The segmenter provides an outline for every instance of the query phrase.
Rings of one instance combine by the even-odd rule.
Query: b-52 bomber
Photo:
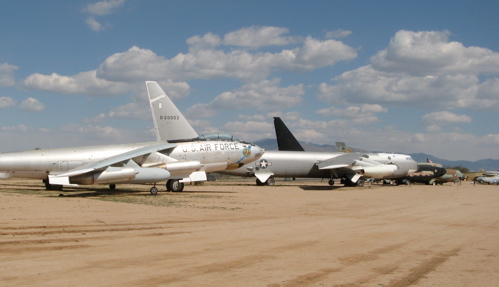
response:
[[[408,182],[404,177],[408,174],[417,170],[417,163],[409,155],[389,153],[354,153],[332,152],[306,152],[279,117],[274,118],[279,151],[266,151],[260,160],[246,165],[238,169],[225,171],[220,173],[242,176],[257,176],[257,185],[275,185],[274,177],[297,178],[317,178],[328,179],[329,185],[334,185],[335,179],[339,179],[345,186],[363,186],[366,178],[381,179],[398,179]]]
[[[184,187],[184,182],[201,181],[206,180],[206,173],[238,168],[260,158],[264,152],[262,148],[246,142],[239,141],[231,136],[211,135],[199,136],[166,94],[156,82],[147,81],[146,85],[153,114],[160,120],[155,122],[156,127],[168,127],[170,134],[169,141],[162,141],[114,145],[88,146],[84,147],[49,149],[18,152],[0,153],[0,179],[6,179],[14,177],[40,179],[45,183],[47,189],[61,190],[63,186],[79,185],[108,184],[111,189],[115,189],[117,183],[142,183],[155,184],[150,190],[151,194],[157,194],[158,190],[155,183],[167,180],[166,187],[168,191],[181,192]]]

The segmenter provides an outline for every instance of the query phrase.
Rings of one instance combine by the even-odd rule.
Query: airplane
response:
[[[340,178],[343,185],[350,186],[364,186],[365,178],[382,179],[396,179],[416,170],[417,164],[409,155],[382,153],[351,153],[344,143],[337,143],[337,148],[343,152],[305,152],[303,148],[279,117],[274,117],[274,121],[279,151],[267,151],[259,162],[254,162],[255,166],[246,165],[245,175],[254,174],[257,178],[257,184],[274,185],[275,181],[273,177],[290,177],[329,178],[329,184],[334,185],[335,179]],[[227,171],[221,173],[233,174],[237,172],[242,173],[244,168],[233,171]],[[281,146],[287,146],[286,150],[281,150]]]
[[[489,171],[485,173],[484,172],[483,176],[480,176],[475,179],[475,181],[484,184],[499,184],[499,172],[491,171]]]
[[[413,182],[423,183],[429,185],[436,185],[436,179],[441,177],[445,175],[448,171],[440,164],[429,161],[427,162],[418,163],[418,167],[416,171],[408,174],[405,178]]]
[[[464,175],[461,171],[454,169],[446,169],[446,173],[443,175],[439,177],[435,178],[434,182],[433,180],[433,185],[440,184],[442,185],[449,182],[458,183],[463,179],[464,179]]]
[[[179,192],[183,191],[185,182],[201,181],[206,180],[206,173],[237,168],[259,159],[265,151],[256,145],[238,140],[230,136],[217,134],[203,135],[198,135],[181,113],[162,89],[156,81],[145,81],[152,111],[155,117],[156,137],[161,138],[160,129],[168,128],[170,140],[129,144],[110,145],[34,150],[19,152],[0,153],[0,179],[16,178],[25,178],[42,179],[47,189],[52,190],[61,190],[63,186],[103,184],[109,184],[110,189],[115,189],[117,183],[142,183],[155,184],[150,190],[150,194],[158,194],[158,189],[155,183],[167,180],[166,187],[168,191]]]
[[[336,179],[340,178],[343,185],[350,186],[363,186],[366,178],[382,179],[391,178],[400,178],[417,170],[417,164],[409,155],[381,153],[355,153],[333,152],[306,152],[279,117],[274,118],[279,151],[266,151],[260,160],[246,165],[238,169],[221,171],[220,173],[241,176],[257,176],[256,185],[275,185],[274,177],[297,178],[329,178],[328,184],[334,185]]]

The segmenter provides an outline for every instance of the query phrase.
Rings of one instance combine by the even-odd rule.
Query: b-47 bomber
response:
[[[265,153],[263,149],[253,144],[241,141],[229,135],[222,134],[198,135],[192,127],[166,94],[156,82],[148,81],[146,84],[153,115],[159,117],[159,122],[155,120],[156,130],[160,127],[167,127],[170,133],[168,142],[159,140],[161,135],[157,134],[158,141],[142,143],[34,150],[19,152],[0,153],[0,179],[6,179],[14,177],[39,179],[43,180],[47,189],[55,189],[59,190],[64,186],[81,185],[108,184],[112,190],[120,183],[146,183],[155,185],[150,189],[151,194],[155,194],[159,191],[155,184],[166,180],[166,189],[170,191],[179,192],[183,190],[185,182],[201,181],[207,180],[206,173],[238,168],[260,158]]]

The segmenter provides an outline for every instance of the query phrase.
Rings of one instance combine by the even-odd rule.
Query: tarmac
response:
[[[499,286],[499,186],[464,183],[438,186],[415,185],[395,186],[367,185],[363,187],[330,187],[319,181],[276,181],[276,186],[255,186],[253,182],[206,182],[201,185],[187,185],[182,193],[165,192],[162,185],[157,196],[150,195],[148,185],[119,185],[115,192],[99,186],[70,188],[66,191],[45,191],[42,182],[31,180],[0,180],[0,286],[7,286],[321,286]]]

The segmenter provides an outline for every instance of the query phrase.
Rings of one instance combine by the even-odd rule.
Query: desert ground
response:
[[[465,182],[460,185],[427,186],[423,185],[397,186],[367,185],[363,187],[330,187],[319,181],[276,181],[276,186],[255,186],[253,181],[221,182],[207,182],[201,185],[186,186],[183,193],[168,193],[162,185],[157,196],[150,195],[148,185],[119,185],[116,191],[110,191],[103,186],[69,188],[64,191],[45,191],[42,182],[30,180],[0,180],[0,286],[292,286],[499,286],[499,186],[475,185]]]

